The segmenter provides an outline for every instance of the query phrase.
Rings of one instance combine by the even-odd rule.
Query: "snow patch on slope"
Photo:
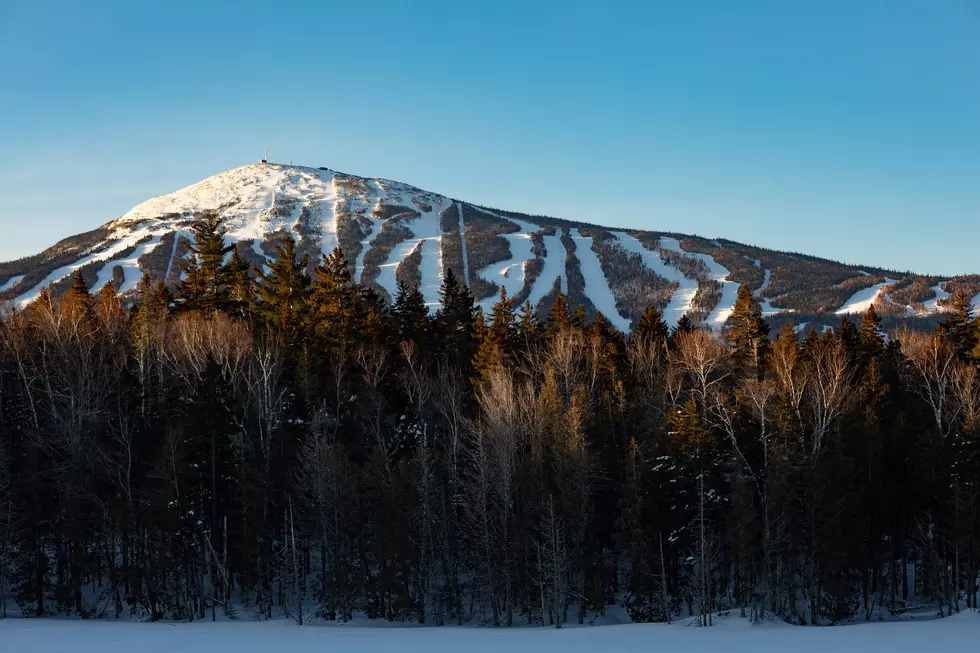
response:
[[[91,292],[99,292],[113,277],[113,269],[117,266],[123,269],[124,281],[116,291],[121,294],[135,289],[143,273],[139,265],[139,258],[156,249],[160,244],[161,237],[166,232],[158,232],[151,235],[150,240],[137,246],[133,253],[123,259],[108,262],[100,269],[95,285],[91,288]]]
[[[781,312],[781,310],[772,306],[767,298],[763,297],[763,293],[769,286],[771,278],[771,270],[763,267],[760,259],[753,259],[754,266],[764,270],[764,278],[763,282],[760,286],[754,293],[755,298],[759,302],[762,312],[763,317],[775,314]]]
[[[895,279],[886,278],[882,282],[855,292],[836,312],[837,315],[863,313],[878,300],[889,284],[896,283]]]
[[[498,219],[509,221],[520,228],[517,232],[499,235],[509,244],[510,257],[504,261],[494,263],[476,272],[480,277],[487,281],[505,289],[509,298],[518,294],[523,289],[525,281],[525,267],[527,262],[534,258],[531,234],[541,230],[541,226],[511,217],[506,217],[478,207],[472,207],[480,211]],[[488,314],[498,299],[495,295],[477,302],[483,309]]]
[[[663,318],[669,327],[676,328],[678,322],[682,316],[690,310],[698,287],[697,281],[687,277],[679,270],[663,261],[658,251],[648,249],[634,236],[621,232],[611,232],[625,250],[639,255],[647,267],[659,276],[678,285],[663,313]],[[660,237],[661,247],[679,250],[680,246],[676,239]],[[671,241],[665,247],[664,241]]]
[[[22,309],[37,298],[44,288],[70,275],[87,264],[102,261],[107,261],[128,248],[134,246],[145,237],[155,235],[149,228],[144,227],[125,234],[106,248],[96,253],[85,256],[68,265],[59,268],[51,272],[40,282],[28,291],[20,295],[13,300],[15,306]]]
[[[615,299],[602,270],[598,257],[592,248],[592,238],[581,235],[578,229],[571,229],[570,234],[576,245],[575,253],[580,262],[585,284],[585,294],[592,302],[596,309],[604,315],[616,328],[625,333],[630,330],[631,321],[621,316],[617,309]]]
[[[682,249],[677,239],[661,237],[660,242],[661,248],[671,249],[685,255],[694,257],[702,261],[708,269],[709,278],[719,282],[722,287],[722,293],[717,305],[703,322],[714,329],[722,327],[730,316],[736,300],[739,286],[737,282],[727,280],[729,273],[728,269],[717,263],[710,255],[692,252]]]
[[[25,275],[17,275],[9,279],[2,285],[0,285],[0,293],[11,289],[20,283],[24,279]]]
[[[435,312],[441,305],[439,294],[443,278],[441,242],[441,226],[440,213],[448,206],[450,199],[438,198],[431,205],[431,210],[422,212],[419,217],[404,223],[413,234],[412,238],[400,243],[392,249],[386,262],[380,266],[380,272],[377,278],[378,284],[387,291],[392,300],[397,294],[397,268],[420,244],[422,258],[419,271],[421,278],[420,290],[430,312]]]
[[[927,314],[937,313],[942,311],[946,308],[939,306],[938,302],[950,296],[942,287],[944,282],[939,282],[930,289],[936,294],[933,298],[923,303],[925,310]]]
[[[557,227],[554,235],[544,235],[543,240],[546,251],[542,270],[534,283],[528,298],[532,306],[537,308],[539,303],[550,293],[556,279],[560,279],[560,291],[567,296],[568,290],[568,284],[566,268],[567,254],[562,238],[562,230]]]

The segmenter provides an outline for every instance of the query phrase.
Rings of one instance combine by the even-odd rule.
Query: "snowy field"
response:
[[[0,622],[0,651],[43,653],[67,651],[74,653],[212,653],[223,650],[238,653],[268,653],[279,650],[290,653],[325,652],[480,653],[498,651],[513,653],[540,653],[544,651],[586,653],[658,651],[692,653],[832,653],[884,651],[894,653],[938,651],[976,651],[980,642],[980,616],[971,610],[943,620],[859,623],[832,627],[803,627],[777,623],[751,624],[747,619],[717,617],[715,627],[697,628],[682,624],[642,624],[570,627],[560,630],[549,628],[391,627],[315,625],[299,627],[289,621],[253,622],[140,623],[124,622],[8,619]]]

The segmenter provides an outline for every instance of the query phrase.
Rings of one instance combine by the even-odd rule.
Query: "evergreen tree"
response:
[[[515,334],[513,307],[511,301],[506,295],[506,289],[502,288],[499,300],[494,304],[490,323],[485,326],[474,360],[473,366],[479,380],[485,381],[496,367],[509,365],[513,355]]]
[[[957,291],[952,297],[947,318],[939,324],[938,335],[952,346],[958,357],[962,360],[969,360],[978,344],[977,324],[971,316],[974,308],[968,296],[962,291]]]
[[[186,262],[181,262],[180,267],[186,277],[181,282],[178,297],[181,301],[178,306],[184,310],[214,310],[227,307],[229,296],[229,272],[224,263],[225,256],[233,250],[234,246],[225,244],[225,230],[217,213],[209,213],[192,227],[193,243],[186,245],[189,256]]]
[[[295,342],[303,315],[306,299],[306,294],[310,281],[305,272],[308,262],[308,256],[297,257],[295,249],[295,240],[286,234],[275,247],[275,255],[268,263],[269,273],[255,267],[258,300],[256,310],[266,323],[285,336],[287,344]]]
[[[739,289],[737,299],[730,316],[726,322],[724,332],[733,351],[736,363],[749,375],[761,378],[763,365],[767,355],[769,328],[762,316],[761,307],[748,286],[743,284]]]
[[[419,347],[429,347],[435,345],[432,341],[433,322],[419,287],[415,285],[410,286],[403,281],[399,281],[397,285],[397,291],[391,312],[395,322],[396,334],[399,340],[413,342]]]
[[[633,338],[640,341],[645,341],[651,343],[666,343],[669,337],[669,327],[663,319],[662,311],[655,305],[650,305],[646,310],[639,321],[634,328],[633,333]]]

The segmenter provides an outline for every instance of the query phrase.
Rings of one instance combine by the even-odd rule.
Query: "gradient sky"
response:
[[[267,145],[272,159],[395,179],[475,203],[618,226],[696,233],[871,265],[946,275],[980,271],[980,2],[976,0],[670,1],[422,1],[216,2],[0,0],[0,260],[25,255],[119,216],[139,202],[259,158]]]

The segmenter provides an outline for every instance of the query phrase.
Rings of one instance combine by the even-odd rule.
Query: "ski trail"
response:
[[[440,214],[446,207],[447,199],[441,198],[439,203],[433,202],[431,211],[421,213],[420,217],[406,223],[413,236],[394,247],[389,254],[387,261],[381,265],[377,281],[380,286],[386,290],[393,300],[397,294],[397,267],[422,243],[422,258],[419,271],[421,278],[420,290],[426,305],[431,313],[435,311],[442,305],[439,295],[443,278],[441,244],[441,225]]]
[[[781,312],[781,309],[776,308],[771,305],[768,299],[762,296],[763,292],[768,288],[771,278],[771,270],[763,267],[760,259],[751,260],[755,266],[763,270],[764,274],[764,278],[763,282],[757,290],[753,294],[760,305],[763,317]]]
[[[879,297],[884,291],[887,286],[897,281],[894,279],[886,278],[883,282],[874,285],[860,290],[854,293],[835,313],[839,315],[861,313],[865,312]]]
[[[11,289],[20,283],[24,279],[25,275],[18,275],[8,279],[0,288],[0,293]]]
[[[681,271],[665,262],[660,256],[659,252],[647,248],[634,236],[621,232],[611,232],[617,239],[621,247],[627,251],[639,255],[647,267],[659,276],[678,285],[663,312],[663,319],[671,329],[676,328],[678,322],[683,315],[690,311],[698,288],[697,280],[686,277]],[[660,237],[660,247],[671,250],[680,250],[680,244],[675,238]]]
[[[85,256],[68,265],[59,268],[51,272],[41,281],[28,291],[20,295],[13,300],[15,306],[22,309],[36,299],[44,288],[72,274],[79,269],[86,265],[94,262],[107,261],[124,250],[135,245],[140,240],[151,233],[148,229],[144,228],[130,232],[99,253]]]
[[[945,307],[939,306],[938,302],[948,297],[949,293],[943,290],[942,286],[945,281],[941,281],[930,289],[936,294],[933,298],[923,303],[926,314],[937,313],[943,311]]]
[[[600,312],[619,330],[624,333],[629,333],[631,321],[621,316],[616,306],[615,299],[602,270],[598,257],[592,248],[592,238],[580,235],[579,229],[570,229],[570,235],[576,242],[576,253],[581,265],[581,269],[585,283],[585,294],[596,308]]]
[[[561,228],[556,228],[555,234],[543,236],[546,252],[544,259],[544,265],[541,272],[535,281],[527,299],[536,310],[539,304],[552,290],[555,279],[560,279],[560,291],[567,296],[568,290],[568,284],[566,268],[567,252],[561,240],[562,232]]]
[[[153,251],[160,245],[160,241],[165,232],[154,232],[151,236],[151,240],[137,246],[133,253],[123,259],[108,262],[99,270],[96,282],[89,291],[94,292],[100,291],[113,277],[113,269],[117,266],[122,268],[124,275],[124,281],[116,291],[121,294],[129,291],[135,288],[142,274],[142,270],[139,265],[139,260],[143,255]]]
[[[465,284],[468,288],[470,284],[469,277],[469,269],[467,247],[465,235],[465,227],[462,204],[461,202],[457,202],[458,215],[459,233],[461,244],[461,251],[464,280]]]
[[[381,231],[383,225],[383,221],[374,217],[375,216],[367,214],[363,216],[371,222],[371,229],[364,239],[360,241],[361,249],[356,258],[354,278],[355,282],[360,283],[363,273],[365,257],[373,241]]]
[[[703,322],[713,329],[722,327],[730,316],[736,300],[739,286],[737,282],[727,280],[729,272],[725,267],[717,263],[710,255],[683,250],[676,239],[661,237],[660,241],[661,247],[701,260],[709,270],[709,277],[722,285],[722,294],[716,306]]]
[[[507,260],[494,263],[476,272],[480,277],[487,281],[505,289],[508,297],[514,297],[523,289],[525,281],[525,264],[533,258],[533,243],[530,235],[541,230],[540,226],[521,220],[496,214],[481,208],[473,207],[486,214],[501,220],[505,220],[519,226],[519,231],[499,236],[508,241],[510,256]],[[498,299],[498,296],[491,296],[477,302],[483,309],[485,313],[489,313]]]

